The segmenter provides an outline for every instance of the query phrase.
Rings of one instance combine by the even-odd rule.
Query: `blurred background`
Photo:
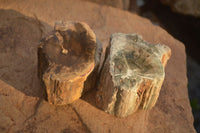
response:
[[[194,118],[194,126],[198,133],[200,133],[200,0],[86,0],[88,1],[110,6],[131,12],[150,19],[153,24],[160,26],[163,28],[175,38],[184,43],[186,48],[187,58],[187,65],[188,87],[188,91],[193,114]]]

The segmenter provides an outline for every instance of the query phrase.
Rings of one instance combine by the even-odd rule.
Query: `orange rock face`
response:
[[[88,25],[84,23],[74,22],[58,22],[55,26],[53,33],[49,35],[41,41],[41,43],[38,49],[38,68],[39,76],[41,80],[41,84],[47,95],[47,99],[49,103],[54,104],[60,105],[72,103],[74,101],[80,98],[83,90],[84,83],[88,76],[92,71],[95,65],[95,59],[96,39],[95,35]]]

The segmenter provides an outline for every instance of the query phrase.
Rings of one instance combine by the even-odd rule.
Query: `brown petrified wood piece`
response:
[[[38,48],[38,73],[41,81],[42,87],[46,93],[46,97],[49,103],[58,105],[62,105],[71,103],[76,100],[80,98],[83,90],[84,84],[88,76],[93,70],[95,66],[95,54],[100,52],[95,52],[97,44],[96,43],[96,37],[95,35],[88,25],[82,22],[57,22],[52,33],[43,39],[40,44]]]
[[[96,87],[96,85],[98,81],[100,71],[101,67],[100,66],[102,51],[103,51],[101,42],[99,42],[101,41],[97,39],[96,41],[97,47],[96,45],[95,58],[95,65],[93,71],[88,75],[87,79],[84,83],[84,88],[82,93],[83,95],[90,90],[95,89]]]
[[[155,104],[159,95],[160,90],[165,76],[164,68],[166,64],[168,59],[170,58],[171,52],[170,48],[164,45],[156,44],[151,44],[142,40],[142,38],[136,34],[128,34],[116,33],[111,36],[110,46],[107,48],[105,60],[100,76],[96,98],[97,105],[106,112],[120,117],[124,117],[129,115],[134,112],[139,108],[144,109],[151,109]]]

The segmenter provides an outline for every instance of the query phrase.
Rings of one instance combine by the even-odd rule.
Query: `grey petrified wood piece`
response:
[[[171,52],[170,48],[164,45],[156,44],[151,44],[142,40],[142,38],[136,34],[129,34],[115,33],[117,34],[112,34],[109,47],[107,48],[105,60],[100,75],[97,94],[96,95],[96,100],[97,106],[104,110],[106,112],[120,117],[124,117],[129,115],[138,110],[139,108],[144,109],[151,109],[155,104],[159,95],[160,90],[165,76],[164,68],[166,64],[168,59],[170,58]]]

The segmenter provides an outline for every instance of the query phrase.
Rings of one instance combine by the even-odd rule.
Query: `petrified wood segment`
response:
[[[105,60],[100,76],[96,98],[97,106],[101,108],[106,112],[120,117],[124,117],[134,112],[139,108],[144,109],[149,109],[154,106],[159,95],[160,89],[162,85],[165,75],[164,71],[164,67],[167,61],[170,57],[171,51],[167,46],[163,45],[155,44],[151,44],[142,40],[142,38],[136,34],[127,34],[117,33],[111,35],[110,46],[107,48]]]
[[[100,41],[100,40],[97,39],[96,41],[97,47],[96,45],[95,58],[95,65],[93,70],[89,75],[87,78],[87,79],[84,83],[83,95],[88,91],[92,89],[95,89],[96,85],[97,84],[100,70],[100,64],[102,52],[102,45]]]
[[[68,104],[76,100],[81,96],[83,89],[85,81],[94,68],[95,64],[96,36],[87,24],[80,22],[59,22],[55,25],[53,33],[49,35],[41,41],[41,43],[38,49],[38,73],[42,84],[42,88],[44,88],[47,95],[47,99],[49,103],[59,105]]]

